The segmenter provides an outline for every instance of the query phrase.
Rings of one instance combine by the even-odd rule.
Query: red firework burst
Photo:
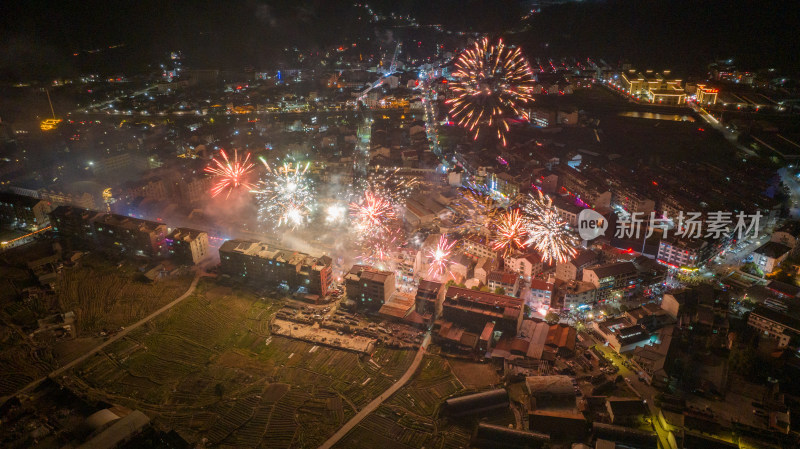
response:
[[[220,150],[223,159],[213,158],[211,164],[205,168],[205,171],[213,175],[215,179],[215,183],[211,189],[212,197],[216,197],[222,192],[227,190],[226,199],[233,190],[241,187],[249,190],[255,187],[249,183],[248,174],[253,170],[254,164],[250,162],[251,153],[247,153],[243,161],[239,161],[238,156],[238,151],[235,152],[232,162],[228,157],[224,150]]]

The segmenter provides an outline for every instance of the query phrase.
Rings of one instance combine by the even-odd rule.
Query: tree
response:
[[[220,398],[222,398],[224,394],[224,387],[221,383],[217,383],[214,388],[215,394]]]
[[[494,292],[496,294],[505,295],[506,293],[506,292],[505,288],[501,287],[497,287]]]
[[[764,274],[760,267],[753,262],[749,262],[747,263],[742,265],[741,270],[744,272],[755,275],[761,277],[765,276],[764,275]]]
[[[554,324],[558,323],[559,319],[559,315],[554,312],[548,312],[545,317],[545,321],[549,324]]]

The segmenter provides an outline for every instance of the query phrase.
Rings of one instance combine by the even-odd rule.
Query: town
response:
[[[3,447],[156,448],[244,447],[539,448],[797,448],[800,362],[800,141],[796,74],[787,69],[716,57],[685,67],[645,66],[634,57],[546,55],[534,47],[526,28],[571,9],[614,7],[535,2],[515,2],[514,29],[492,34],[433,22],[393,6],[354,4],[328,14],[349,25],[320,46],[274,47],[276,62],[211,69],[191,47],[150,54],[147,70],[86,70],[134,51],[121,42],[70,53],[78,72],[0,82],[0,286],[0,443]]]

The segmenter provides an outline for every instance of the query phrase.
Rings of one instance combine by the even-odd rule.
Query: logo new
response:
[[[608,227],[608,222],[601,214],[591,209],[583,209],[578,216],[578,231],[581,238],[587,241],[592,240],[604,234]]]

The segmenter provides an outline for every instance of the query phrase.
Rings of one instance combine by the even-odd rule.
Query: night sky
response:
[[[122,1],[114,2],[92,0],[75,2],[4,2],[0,9],[0,80],[20,80],[94,72],[106,73],[147,71],[147,65],[170,50],[183,49],[192,65],[235,69],[249,66],[266,69],[286,63],[283,48],[292,45],[309,52],[329,45],[332,41],[366,33],[376,25],[355,19],[364,12],[350,2],[318,0],[270,1]],[[734,57],[743,69],[773,66],[793,77],[800,71],[800,32],[800,1],[691,0],[617,0],[571,3],[544,10],[526,22],[521,21],[527,3],[514,0],[443,0],[434,2],[417,0],[380,0],[368,2],[377,11],[413,14],[422,23],[439,23],[450,29],[508,35],[508,39],[525,46],[529,56],[566,56],[603,58],[612,64],[624,59],[639,67],[672,68],[677,71],[705,70],[705,65],[714,58]],[[90,54],[85,51],[103,47],[103,52]],[[123,47],[109,50],[107,46],[124,43]]]

